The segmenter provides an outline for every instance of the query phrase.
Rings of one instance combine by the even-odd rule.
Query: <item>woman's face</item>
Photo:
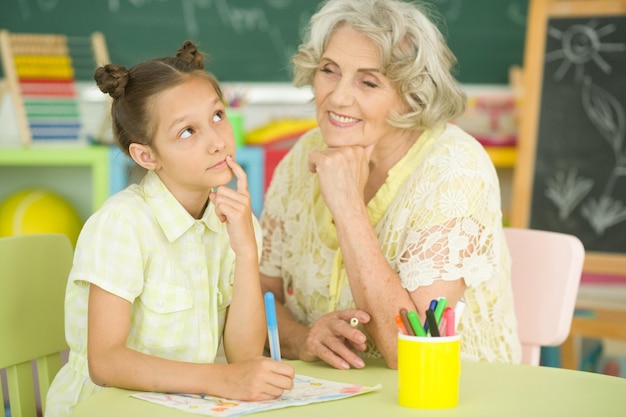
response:
[[[175,190],[198,191],[208,192],[210,188],[228,183],[234,176],[225,160],[228,155],[235,157],[235,143],[232,128],[226,117],[224,106],[210,81],[202,77],[193,76],[181,84],[167,90],[156,96],[153,102],[157,123],[156,134],[153,143],[156,150],[159,167],[156,171],[161,179],[176,196]]]
[[[337,29],[331,37],[327,47],[321,58],[313,83],[317,116],[324,140],[329,147],[352,145],[366,146],[375,143],[393,141],[401,131],[387,124],[388,113],[392,109],[400,113],[405,112],[406,105],[397,92],[395,86],[381,73],[381,64],[378,49],[369,38],[346,25]]]

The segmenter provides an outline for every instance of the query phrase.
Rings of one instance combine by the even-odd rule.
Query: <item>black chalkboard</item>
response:
[[[0,4],[0,27],[13,32],[46,33],[59,33],[77,37],[85,37],[96,31],[103,32],[112,62],[128,66],[152,57],[172,54],[184,39],[193,39],[202,49],[210,54],[210,68],[221,81],[286,82],[290,80],[289,59],[299,44],[301,30],[319,5],[317,0],[112,0],[104,1],[72,0],[3,0]],[[459,61],[458,79],[464,83],[508,84],[508,69],[514,65],[521,66],[526,18],[527,0],[430,0],[443,18],[440,25]],[[88,75],[78,74],[79,78],[88,79]]]
[[[596,17],[592,18],[549,19],[537,141],[530,224],[531,228],[560,231],[577,235],[589,251],[616,253],[626,253],[626,17]]]
[[[619,0],[531,0],[524,62],[524,94],[517,163],[515,171],[511,226],[569,233],[580,238],[586,250],[585,272],[624,275],[626,268],[626,4]]]

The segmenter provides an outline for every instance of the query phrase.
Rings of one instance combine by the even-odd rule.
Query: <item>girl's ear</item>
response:
[[[133,160],[139,165],[144,168],[148,170],[156,170],[158,167],[158,162],[155,156],[153,151],[150,146],[136,143],[132,143],[129,147],[129,153]]]

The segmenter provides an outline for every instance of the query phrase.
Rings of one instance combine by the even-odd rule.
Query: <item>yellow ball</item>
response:
[[[61,233],[67,235],[75,246],[82,225],[82,221],[75,208],[59,195],[44,189],[28,189],[11,194],[0,206],[0,237],[17,235],[47,233]]]

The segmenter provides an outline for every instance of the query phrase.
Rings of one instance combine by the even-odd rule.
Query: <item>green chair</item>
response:
[[[0,369],[6,369],[11,417],[34,417],[45,408],[45,400],[50,384],[62,365],[61,352],[67,349],[64,333],[64,303],[65,289],[73,258],[73,248],[68,238],[61,234],[33,234],[0,238]],[[5,417],[4,407],[0,406],[0,417]],[[2,390],[0,390],[0,405],[4,404]],[[36,363],[36,377],[33,372],[33,363]],[[35,398],[38,391],[40,398]]]

